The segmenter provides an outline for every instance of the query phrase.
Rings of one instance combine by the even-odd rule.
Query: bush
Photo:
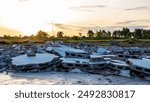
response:
[[[128,44],[136,44],[134,43],[139,42],[137,39],[133,38],[134,39],[129,39],[127,40]]]
[[[9,42],[2,40],[4,41],[0,41],[0,44],[9,44]]]

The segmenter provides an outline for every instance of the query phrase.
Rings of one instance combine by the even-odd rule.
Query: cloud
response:
[[[138,7],[125,9],[126,11],[139,10],[144,10],[150,8],[146,6],[140,6]]]
[[[104,5],[84,5],[80,6],[77,6],[69,8],[75,11],[85,11],[89,12],[93,11],[97,8],[103,8],[107,6]]]
[[[135,23],[146,22],[150,22],[150,20],[146,19],[142,19],[140,20],[132,20],[120,22],[117,22],[117,24],[128,24]]]
[[[54,24],[57,28],[65,30],[69,30],[82,31],[85,29],[89,28],[88,27],[84,27],[78,26],[69,25],[57,23],[58,24]]]
[[[81,6],[71,7],[73,9],[78,9],[91,8],[96,8],[107,7],[104,5],[85,5]]]
[[[129,21],[117,22],[117,24],[128,24],[137,22],[139,22],[135,20],[131,20]]]
[[[142,29],[140,28],[145,28],[150,27],[150,26],[107,26],[103,28],[110,30],[109,29],[111,29],[111,30],[122,29],[123,27],[130,28],[128,29],[133,30],[138,28]]]
[[[130,29],[132,32],[134,29],[141,28],[150,28],[150,26],[142,26],[144,25],[138,26],[103,26],[105,27],[97,26],[93,26],[89,27],[87,26],[83,27],[79,26],[68,25],[62,24],[55,24],[56,27],[63,30],[68,30],[81,31],[81,32],[84,31],[85,32],[90,29],[94,31],[98,30],[102,30],[111,31],[111,32],[115,30],[120,30],[124,27],[126,27]]]
[[[96,10],[88,9],[76,9],[73,11],[77,11],[86,12],[92,12]]]

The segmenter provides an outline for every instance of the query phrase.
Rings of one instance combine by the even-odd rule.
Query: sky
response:
[[[79,32],[83,34],[84,35],[90,29],[96,31],[96,30],[100,30],[102,29],[111,31],[121,29],[124,27],[128,27],[132,30],[139,28],[150,29],[150,0],[0,0],[0,35],[20,35],[20,34],[24,35],[28,35],[35,34],[40,30],[42,30],[48,32],[51,36],[52,34],[52,26],[53,24],[54,35],[56,35],[57,31],[63,31],[66,35],[70,36],[75,35],[79,35]]]

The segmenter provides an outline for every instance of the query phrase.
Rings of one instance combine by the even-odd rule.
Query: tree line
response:
[[[71,36],[66,36],[63,31],[58,31],[56,35],[56,37],[52,36],[50,36],[47,32],[43,31],[42,30],[38,31],[36,35],[24,36],[19,35],[19,36],[12,37],[9,35],[5,35],[1,38],[7,39],[12,38],[17,38],[22,39],[20,38],[25,39],[23,38],[30,39],[38,39],[42,40],[57,39],[66,39],[64,38],[68,39],[68,38],[72,39],[77,40],[82,38],[91,40],[95,39],[99,40],[97,39],[129,39],[133,38],[138,39],[150,39],[150,30],[142,29],[135,29],[132,33],[129,28],[124,28],[121,30],[116,30],[112,32],[104,30],[98,30],[94,32],[93,30],[88,30],[87,35],[88,36],[83,36],[82,33],[78,33],[80,34],[75,36],[69,37]]]
[[[92,39],[94,38],[99,39],[109,38],[120,39],[129,39],[133,38],[140,39],[150,39],[150,30],[142,29],[135,29],[132,33],[129,28],[124,28],[121,30],[116,30],[112,32],[103,30],[96,31],[95,33],[91,30],[90,29],[87,33],[87,36]]]

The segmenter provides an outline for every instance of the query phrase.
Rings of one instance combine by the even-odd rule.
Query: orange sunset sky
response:
[[[0,36],[4,35],[18,35],[22,34],[23,35],[27,35],[36,34],[37,31],[42,30],[46,31],[50,34],[51,34],[52,26],[52,22],[53,22],[55,33],[55,35],[57,31],[62,31],[67,35],[76,35],[80,32],[84,34],[89,30],[87,29],[95,30],[93,31],[103,29],[111,31],[118,29],[120,29],[123,27],[127,27],[131,29],[132,30],[136,28],[139,28],[150,29],[150,0],[0,0]]]

